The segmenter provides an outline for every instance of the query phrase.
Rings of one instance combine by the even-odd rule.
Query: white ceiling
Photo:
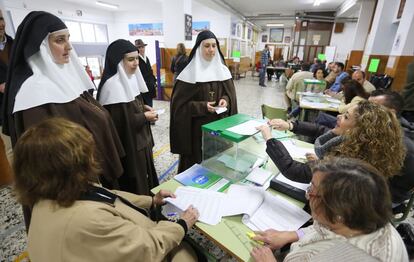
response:
[[[246,16],[250,16],[254,15],[275,13],[284,14],[293,14],[297,11],[334,11],[346,0],[321,0],[321,4],[318,6],[313,6],[314,0],[220,0],[230,5],[242,13]]]

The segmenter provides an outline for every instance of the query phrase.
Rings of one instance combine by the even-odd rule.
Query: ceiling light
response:
[[[113,4],[100,1],[96,1],[96,4],[101,6],[114,9],[118,9],[120,7],[117,5]]]
[[[285,25],[281,23],[280,23],[276,24],[266,24],[267,27],[281,27]]]
[[[321,4],[321,0],[315,0],[313,6],[319,6]]]

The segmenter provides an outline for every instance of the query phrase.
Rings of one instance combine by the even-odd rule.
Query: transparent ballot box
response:
[[[244,179],[249,173],[253,167],[264,163],[267,159],[267,155],[265,151],[266,146],[263,140],[259,141],[256,137],[261,137],[260,133],[255,135],[241,135],[227,130],[227,129],[254,119],[249,116],[241,114],[237,114],[202,126],[202,149],[203,159],[202,166],[212,171],[233,182],[237,182]]]

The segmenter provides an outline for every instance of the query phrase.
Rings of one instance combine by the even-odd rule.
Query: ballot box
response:
[[[263,165],[268,158],[265,149],[265,143],[260,133],[256,130],[255,126],[263,125],[267,122],[254,119],[247,115],[241,114],[237,114],[232,116],[221,119],[202,126],[202,166],[227,179],[234,183],[244,179],[255,167]]]

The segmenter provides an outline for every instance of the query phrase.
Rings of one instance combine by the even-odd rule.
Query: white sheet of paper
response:
[[[165,113],[165,109],[159,109],[155,111],[157,112],[156,113],[159,115],[164,114]]]
[[[212,225],[216,225],[221,221],[221,217],[222,203],[224,202],[225,194],[220,192],[216,192],[208,190],[191,187],[178,187],[175,192],[176,198],[165,198],[165,201],[172,204],[180,209],[184,211],[191,205],[198,209],[200,216],[198,220],[204,223]]]
[[[276,178],[277,180],[284,183],[292,186],[303,190],[306,191],[306,189],[310,186],[310,182],[309,184],[296,182],[291,180],[287,178],[282,174],[281,173],[276,176]]]
[[[258,187],[243,185],[232,184],[228,190],[222,206],[222,216],[230,216],[242,214],[253,214],[257,209],[263,201],[264,197],[264,189]]]
[[[297,146],[296,145],[292,140],[284,140],[280,142],[285,146],[285,147],[293,159],[306,159],[306,153],[311,153],[315,154],[314,149],[310,148],[304,148]]]
[[[227,111],[227,107],[214,107],[215,111],[217,114],[221,114]]]
[[[272,175],[272,172],[263,169],[261,168],[257,167],[253,169],[246,178],[246,179],[259,185],[263,186],[266,181],[269,180]]]
[[[265,198],[263,203],[252,216],[244,215],[242,220],[247,226],[253,230],[259,230],[263,231],[269,229],[274,229],[282,231],[291,231],[296,230],[312,217],[302,209],[295,205],[291,203],[287,200],[279,196],[270,194],[269,192],[265,192]]]
[[[227,130],[237,134],[244,135],[253,135],[260,131],[255,128],[266,124],[267,123],[256,120],[250,120],[248,121],[243,123],[232,127],[225,130]]]

